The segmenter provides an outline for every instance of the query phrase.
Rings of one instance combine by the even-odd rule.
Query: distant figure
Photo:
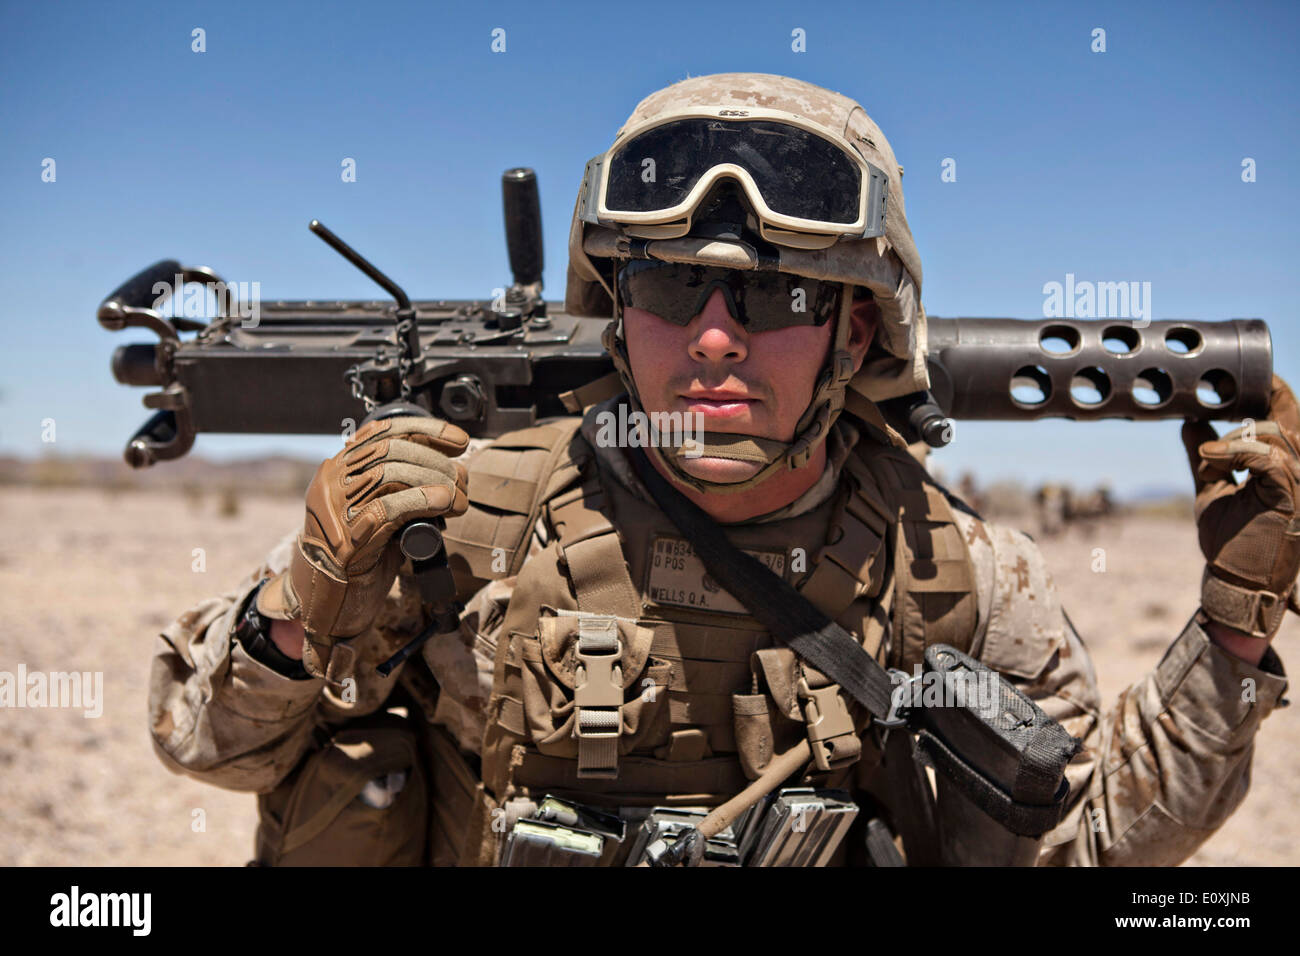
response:
[[[987,499],[977,488],[973,474],[969,471],[963,473],[958,483],[958,496],[976,512],[982,514],[987,510]]]
[[[1065,530],[1070,512],[1070,492],[1066,486],[1052,483],[1041,485],[1035,495],[1040,533],[1048,537],[1055,537]]]
[[[1104,483],[1086,495],[1067,498],[1065,519],[1067,525],[1080,527],[1088,532],[1095,530],[1099,523],[1103,522],[1115,514],[1115,507],[1109,486]]]

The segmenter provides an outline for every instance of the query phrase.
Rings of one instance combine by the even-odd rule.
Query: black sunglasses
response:
[[[839,307],[842,284],[783,273],[746,271],[692,264],[669,263],[656,260],[635,260],[622,267],[617,278],[619,294],[624,306],[644,310],[680,326],[688,325],[704,308],[714,289],[721,289],[730,314],[751,333],[801,326],[821,326],[834,317]]]

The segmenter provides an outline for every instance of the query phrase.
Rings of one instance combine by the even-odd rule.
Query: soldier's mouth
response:
[[[681,398],[685,401],[687,412],[698,413],[710,418],[727,418],[745,414],[752,406],[758,404],[757,400],[736,393],[719,390],[710,390],[684,394]]]
[[[707,418],[729,418],[739,416],[747,413],[752,405],[757,404],[754,400],[733,399],[723,400],[699,399],[687,399],[687,412],[700,414]]]

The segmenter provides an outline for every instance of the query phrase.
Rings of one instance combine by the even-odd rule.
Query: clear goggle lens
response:
[[[588,183],[592,192],[603,191],[590,205],[592,211],[599,210],[599,218],[617,221],[624,215],[646,223],[660,215],[666,220],[686,215],[695,188],[721,166],[719,175],[743,170],[746,191],[756,191],[760,215],[784,217],[773,224],[786,229],[807,228],[863,237],[884,235],[886,178],[880,170],[844,147],[810,130],[778,120],[733,120],[699,117],[676,119],[648,129],[614,148],[602,159],[607,168],[599,182]],[[595,175],[600,166],[594,160],[588,175]]]

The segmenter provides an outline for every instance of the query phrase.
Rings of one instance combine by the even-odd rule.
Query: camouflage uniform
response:
[[[1254,734],[1286,689],[1281,663],[1271,649],[1256,668],[1213,645],[1196,619],[1176,638],[1155,670],[1103,711],[1088,653],[1062,610],[1038,549],[1028,537],[944,504],[953,545],[966,548],[971,573],[962,602],[975,607],[966,645],[972,655],[1006,676],[1085,745],[1066,770],[1070,788],[1065,817],[1043,842],[1039,862],[1064,865],[1172,865],[1186,859],[1237,808],[1248,789]],[[533,531],[521,574],[464,586],[461,631],[439,636],[387,679],[373,670],[424,625],[411,582],[399,576],[380,615],[351,644],[356,656],[355,686],[346,696],[320,678],[290,679],[252,658],[231,636],[242,609],[257,582],[287,569],[294,539],[290,534],[242,585],[189,611],[163,633],[153,667],[150,707],[155,748],[169,767],[215,784],[263,794],[263,823],[298,766],[340,730],[382,709],[400,684],[404,706],[445,729],[468,755],[486,754],[488,702],[500,700],[505,621],[537,622],[540,602],[512,599],[517,582],[555,558],[560,529],[541,520]],[[782,513],[784,519],[808,518],[848,481],[849,423],[835,417],[843,407],[865,421],[864,404],[928,388],[919,256],[905,220],[899,167],[885,136],[853,100],[788,78],[739,73],[687,80],[643,100],[628,123],[646,122],[675,106],[780,110],[823,128],[889,179],[885,234],[839,240],[825,248],[780,248],[779,271],[868,290],[883,316],[875,343],[851,383],[837,373],[819,388],[795,442],[778,453],[807,459],[818,442],[828,441],[828,474]],[[565,308],[572,314],[609,317],[614,312],[608,265],[628,252],[627,236],[603,223],[589,226],[574,213]],[[753,245],[687,236],[650,242],[658,259],[737,269],[756,268]],[[618,482],[619,494],[649,500],[618,451],[596,447],[602,481]],[[632,397],[619,333],[607,333],[607,343]],[[831,347],[835,356],[847,337],[847,297]],[[1254,680],[1255,699],[1243,701],[1244,680]],[[457,544],[447,538],[454,568]]]
[[[1104,711],[1088,652],[1063,611],[1037,546],[1021,532],[978,519],[958,509],[956,513],[976,568],[978,619],[971,655],[1004,674],[1085,745],[1066,770],[1071,789],[1065,818],[1046,838],[1039,862],[1057,865],[1174,865],[1188,858],[1237,808],[1248,790],[1255,732],[1287,688],[1279,660],[1270,649],[1258,669],[1217,648],[1193,619],[1152,670]],[[354,641],[361,664],[356,671],[355,701],[347,702],[321,679],[290,680],[250,657],[231,636],[237,613],[257,582],[286,568],[293,537],[289,533],[244,583],[187,611],[162,634],[153,664],[149,712],[156,750],[168,767],[222,787],[266,793],[274,789],[313,747],[314,732],[379,710],[405,670],[383,679],[373,669],[422,625],[411,582],[400,577],[375,625]],[[442,681],[442,695],[425,716],[446,728],[472,754],[482,737],[482,710],[491,688],[493,655],[514,579],[494,581],[470,596],[459,633],[440,636],[427,644],[423,660]],[[1255,682],[1256,700],[1243,702],[1242,686],[1247,677]],[[547,529],[538,528],[532,544],[534,554],[546,539]]]

